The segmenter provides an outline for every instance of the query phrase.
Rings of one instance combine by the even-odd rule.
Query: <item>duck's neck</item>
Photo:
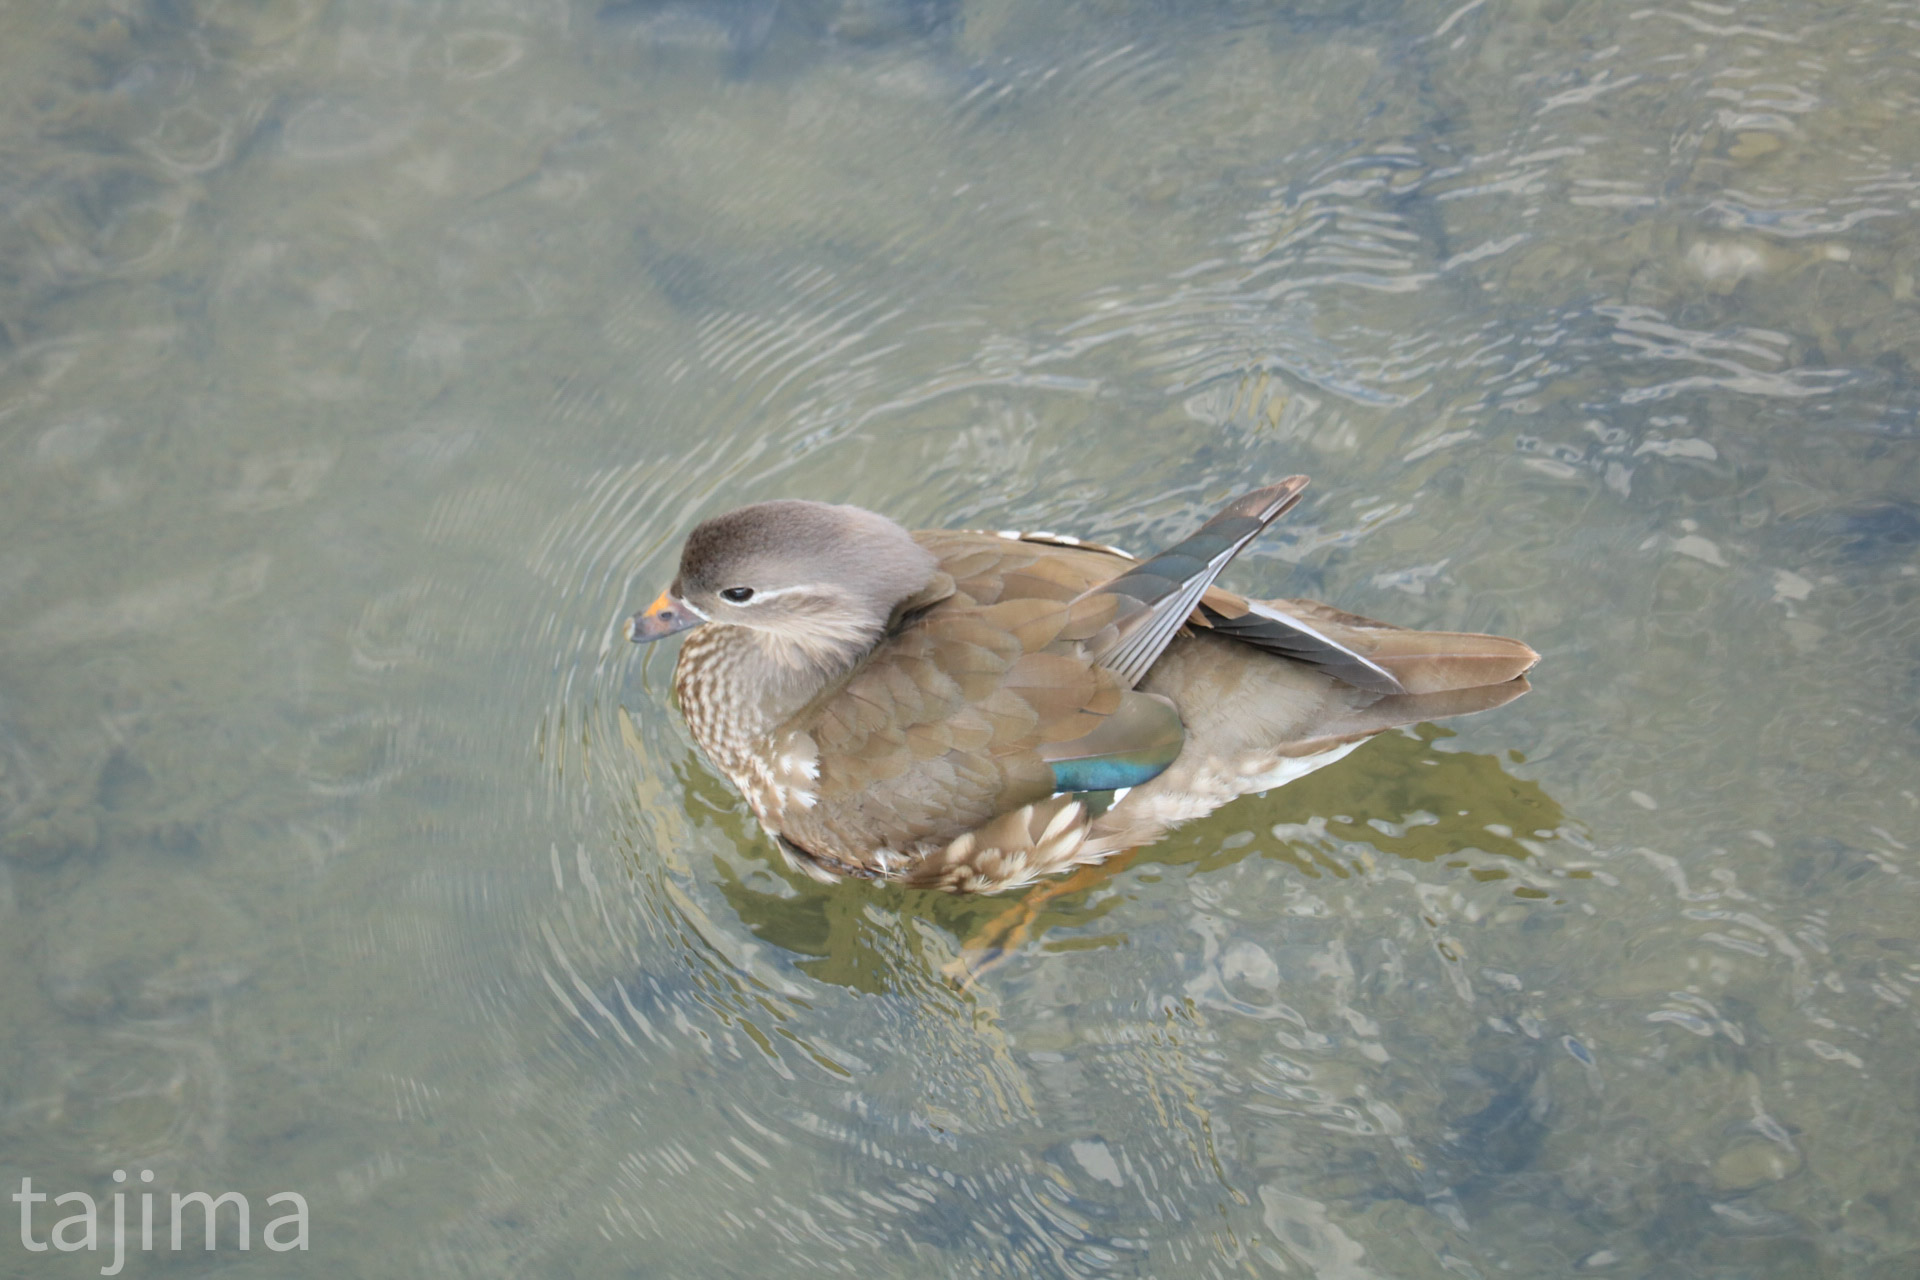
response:
[[[685,640],[675,669],[674,688],[684,719],[699,746],[723,772],[738,776],[764,738],[864,659],[871,646],[836,657],[830,663],[793,662],[791,653],[775,651],[764,634],[744,627],[711,625],[696,628]]]

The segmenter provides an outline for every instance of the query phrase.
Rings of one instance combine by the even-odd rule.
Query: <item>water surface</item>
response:
[[[996,0],[70,3],[0,17],[0,995],[0,1185],[111,1197],[114,1170],[154,1170],[161,1191],[208,1191],[301,1192],[313,1206],[307,1252],[219,1251],[233,1274],[736,1276],[757,1274],[1903,1277],[1919,1272],[1920,705],[1920,314],[1915,308],[1920,15],[1894,0],[1623,6],[1548,2],[1016,6]],[[626,647],[616,622],[670,579],[678,539],[703,515],[775,495],[861,502],[916,526],[1041,527],[1152,549],[1242,489],[1302,471],[1310,497],[1229,579],[1413,625],[1517,634],[1545,654],[1532,696],[1490,715],[1383,737],[1322,774],[1187,827],[1097,888],[1046,902],[1028,939],[970,987],[946,967],[1008,903],[811,882],[785,869],[671,712],[670,654]],[[8,1232],[0,1275],[97,1275],[104,1254],[27,1253]],[[171,1253],[133,1253],[125,1275],[172,1274]]]

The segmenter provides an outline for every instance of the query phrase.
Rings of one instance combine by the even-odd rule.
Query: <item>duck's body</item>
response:
[[[1407,631],[1306,601],[1253,602],[1209,586],[1222,565],[1296,498],[1306,479],[1298,477],[1235,502],[1195,535],[1148,561],[1058,536],[903,530],[868,511],[806,503],[762,503],[706,522],[689,539],[675,586],[629,626],[639,642],[697,625],[677,663],[674,687],[693,737],[744,795],[762,823],[799,866],[827,880],[851,874],[965,891],[1001,890],[1150,841],[1240,795],[1281,785],[1333,761],[1386,727],[1495,707],[1524,693],[1533,650],[1500,637]],[[1124,792],[1097,816],[1086,803],[1088,793]]]

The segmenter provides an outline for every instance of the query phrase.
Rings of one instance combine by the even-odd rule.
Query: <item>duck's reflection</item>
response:
[[[1567,820],[1562,808],[1538,784],[1510,770],[1524,759],[1448,749],[1451,730],[1427,723],[1403,733],[1383,735],[1340,764],[1265,795],[1244,798],[1142,850],[1108,874],[1060,891],[1057,879],[1012,895],[962,897],[868,881],[823,885],[791,869],[769,845],[726,784],[688,756],[674,769],[691,808],[715,821],[749,857],[750,874],[720,863],[718,887],[754,934],[803,958],[798,967],[823,981],[872,992],[900,990],[900,939],[922,936],[900,922],[923,921],[960,948],[1001,928],[1010,911],[1023,912],[1021,945],[1054,951],[1129,944],[1125,932],[1100,928],[1100,921],[1131,896],[1130,888],[1170,874],[1206,875],[1254,856],[1284,863],[1304,877],[1347,877],[1366,871],[1387,858],[1438,867],[1440,872],[1480,881],[1511,879],[1516,899],[1537,901],[1552,896],[1527,869]]]

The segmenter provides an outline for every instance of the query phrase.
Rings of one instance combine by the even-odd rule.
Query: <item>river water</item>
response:
[[[0,1125],[0,1187],[58,1193],[238,1191],[252,1205],[252,1250],[126,1246],[125,1275],[740,1276],[1909,1277],[1920,1273],[1920,235],[1920,10],[1907,0],[1612,5],[1552,0],[1012,4],[1009,0],[70,1],[0,8]],[[1532,695],[1489,715],[1384,736],[1333,768],[1182,830],[1100,885],[1041,905],[1030,935],[969,984],[950,965],[1011,901],[813,883],[786,870],[672,713],[669,649],[634,651],[616,625],[670,579],[678,541],[701,516],[774,495],[861,502],[916,526],[1047,528],[1152,549],[1239,491],[1297,471],[1314,477],[1306,502],[1235,565],[1228,584],[1420,625],[1516,634],[1543,652]],[[30,1251],[7,1224],[0,1276],[97,1275],[106,1251]],[[259,1233],[282,1191],[310,1205],[307,1249],[272,1252]]]

